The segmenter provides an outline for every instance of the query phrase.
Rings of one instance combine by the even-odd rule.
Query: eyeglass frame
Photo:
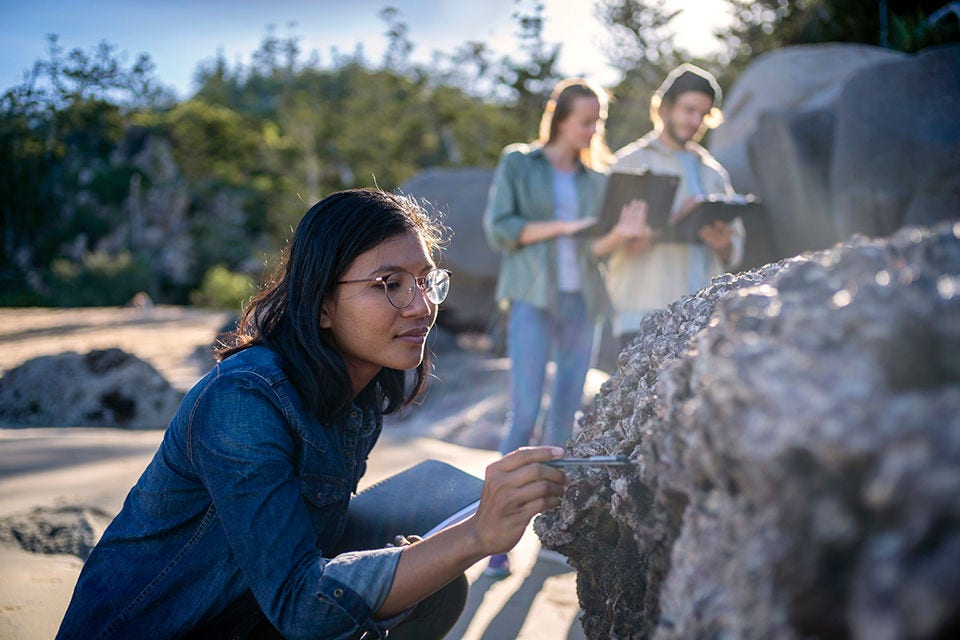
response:
[[[397,306],[392,300],[387,289],[387,279],[397,274],[406,274],[411,276],[414,280],[415,286],[421,290],[431,304],[438,305],[442,303],[447,297],[449,290],[449,281],[453,272],[445,268],[435,267],[422,276],[417,276],[405,270],[396,270],[385,276],[380,276],[369,278],[338,281],[334,283],[338,285],[346,284],[376,282],[383,285],[385,295],[389,303],[396,309],[404,309],[413,304],[416,299],[416,293],[405,306]],[[426,285],[426,279],[430,274],[438,271],[446,273],[448,282],[448,287],[443,299],[438,302],[431,300],[427,292]]]

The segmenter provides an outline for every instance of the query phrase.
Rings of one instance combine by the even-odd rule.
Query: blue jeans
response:
[[[500,452],[504,454],[523,446],[529,445],[540,414],[546,367],[552,357],[557,366],[550,395],[550,404],[541,445],[564,445],[572,433],[575,415],[582,403],[583,385],[593,357],[594,337],[598,326],[588,317],[581,295],[576,293],[560,293],[557,310],[549,311],[515,300],[511,302],[508,324],[507,350],[511,363],[510,388],[510,404],[506,422],[506,431],[500,445]]]

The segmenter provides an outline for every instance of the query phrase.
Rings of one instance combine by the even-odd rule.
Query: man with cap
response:
[[[599,257],[607,257],[607,286],[614,309],[613,330],[621,350],[638,334],[643,316],[705,286],[711,278],[736,267],[742,261],[744,229],[739,218],[729,224],[719,221],[699,229],[698,238],[681,240],[653,230],[647,225],[645,207],[626,207],[620,220],[612,230],[594,241],[593,252]],[[670,219],[675,222],[688,214],[704,196],[715,194],[733,195],[733,190],[727,172],[698,142],[706,131],[722,122],[719,109],[721,91],[716,79],[708,72],[691,64],[682,64],[671,72],[651,99],[651,114],[654,130],[618,151],[613,172],[633,172],[647,170],[655,174],[677,175],[679,179]]]

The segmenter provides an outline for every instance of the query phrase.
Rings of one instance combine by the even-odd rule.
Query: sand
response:
[[[49,428],[0,429],[0,517],[30,517],[32,510],[43,507],[87,507],[104,514],[105,521],[119,510],[125,494],[149,461],[162,437],[162,430],[135,431],[53,426]],[[177,388],[184,391],[204,374],[210,362],[203,353],[229,314],[174,307],[157,307],[150,309],[0,309],[0,374],[36,356],[117,346],[151,363]],[[502,417],[507,367],[504,360],[470,352],[438,357],[438,369],[448,383],[435,385],[421,411],[389,424],[372,455],[363,487],[428,457],[440,459],[482,476],[484,466],[499,456],[492,449]],[[515,574],[498,582],[482,576],[483,562],[467,571],[471,586],[466,612],[448,638],[452,640],[547,640],[584,638],[579,624],[574,571],[560,559],[539,553],[541,545],[530,529],[511,554]],[[0,543],[0,639],[35,640],[53,638],[82,564],[75,555],[29,553],[13,542]],[[589,384],[595,389],[605,377],[594,371]],[[456,385],[458,379],[470,379],[472,384]]]

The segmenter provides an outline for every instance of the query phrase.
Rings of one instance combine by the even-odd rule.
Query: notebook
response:
[[[381,548],[392,542],[397,535],[416,535],[427,537],[472,515],[478,508],[483,485],[482,479],[441,461],[428,459],[365,489],[352,498],[349,505],[345,530],[333,552]]]

